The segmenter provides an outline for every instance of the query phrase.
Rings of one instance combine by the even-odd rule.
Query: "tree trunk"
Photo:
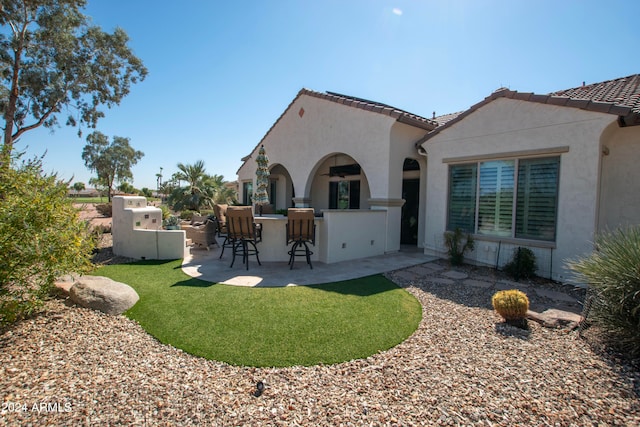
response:
[[[0,155],[0,169],[8,169],[10,166],[13,147],[13,130],[15,122],[15,116],[16,106],[19,95],[19,87],[18,82],[21,63],[21,57],[24,47],[23,38],[19,37],[18,45],[15,51],[11,81],[11,87],[4,117],[5,123],[2,151]],[[24,27],[22,35],[26,29]]]

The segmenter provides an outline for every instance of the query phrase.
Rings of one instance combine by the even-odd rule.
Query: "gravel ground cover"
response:
[[[429,268],[419,275],[399,271],[387,275],[417,297],[423,306],[423,319],[417,331],[407,340],[391,350],[363,359],[327,366],[258,369],[232,366],[198,358],[158,342],[137,324],[123,316],[115,317],[81,308],[67,306],[62,300],[51,301],[45,314],[23,322],[0,335],[0,425],[212,425],[350,425],[587,426],[640,425],[640,376],[637,369],[593,350],[587,340],[580,339],[576,331],[545,328],[531,321],[528,331],[504,325],[488,307],[487,297],[491,291],[480,286],[467,286],[460,280],[443,283],[441,271],[429,275]],[[491,279],[482,272],[475,272],[479,283]],[[266,384],[263,392],[257,396],[256,385],[259,380]]]

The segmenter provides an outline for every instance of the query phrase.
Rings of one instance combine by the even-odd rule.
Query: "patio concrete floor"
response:
[[[358,278],[413,266],[435,260],[435,257],[425,255],[414,247],[395,253],[355,260],[329,264],[318,262],[313,262],[313,269],[309,268],[304,258],[296,258],[292,271],[286,262],[263,262],[259,266],[254,256],[249,258],[249,270],[247,270],[240,257],[236,258],[234,266],[230,267],[232,256],[231,251],[227,248],[223,257],[219,259],[221,248],[216,245],[208,250],[191,246],[186,248],[182,269],[187,275],[207,281],[237,286],[256,287],[275,287],[320,284]]]

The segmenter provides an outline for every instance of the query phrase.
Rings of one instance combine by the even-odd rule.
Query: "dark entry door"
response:
[[[419,201],[420,179],[403,179],[402,194],[402,198],[406,201],[402,208],[401,219],[401,244],[413,245],[417,245],[418,239],[418,223]]]

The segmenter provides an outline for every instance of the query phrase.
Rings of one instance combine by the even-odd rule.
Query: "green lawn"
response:
[[[129,284],[139,293],[141,299],[126,315],[140,323],[143,328],[162,342],[182,349],[192,354],[233,364],[257,367],[328,364],[366,357],[399,344],[414,332],[420,323],[422,310],[419,302],[410,294],[380,275],[336,283],[302,287],[264,288],[244,288],[211,283],[189,277],[182,272],[180,260],[172,261],[148,261],[102,267],[95,273]]]
[[[105,196],[106,197],[77,197],[73,196],[75,197],[69,197],[69,198],[72,202],[73,203],[107,203],[109,199]]]

